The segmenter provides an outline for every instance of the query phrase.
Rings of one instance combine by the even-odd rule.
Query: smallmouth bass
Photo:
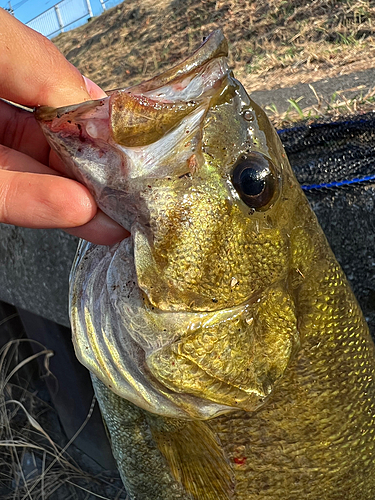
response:
[[[110,92],[107,98],[61,109],[40,108],[36,113],[49,142],[69,167],[71,175],[87,185],[102,210],[131,232],[131,237],[109,248],[81,241],[71,274],[71,317],[76,355],[92,374],[93,384],[110,436],[118,467],[130,498],[140,500],[301,500],[373,500],[375,496],[375,465],[374,346],[358,304],[291,169],[279,139],[263,110],[254,103],[227,67],[227,43],[221,32],[216,30],[192,56],[174,68],[136,87]]]

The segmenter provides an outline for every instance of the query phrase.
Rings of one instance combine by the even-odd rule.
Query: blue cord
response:
[[[285,129],[276,130],[280,136],[286,133],[290,132],[294,133],[298,131],[299,132],[308,129],[317,129],[329,126],[330,128],[334,128],[338,126],[357,126],[363,124],[367,124],[369,120],[365,118],[360,118],[357,120],[347,120],[339,122],[323,123],[313,123],[307,126],[307,125],[298,126]],[[375,174],[367,176],[354,178],[346,180],[336,181],[321,184],[301,185],[302,189],[305,191],[325,189],[337,188],[354,184],[358,184],[366,182],[375,180]]]
[[[371,175],[359,178],[356,178],[348,180],[336,181],[327,183],[317,184],[305,185],[301,185],[302,189],[306,191],[312,190],[335,188],[347,185],[356,184],[365,182],[375,180],[375,174],[374,174],[372,175]]]

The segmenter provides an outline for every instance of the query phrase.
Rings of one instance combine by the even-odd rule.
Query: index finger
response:
[[[24,25],[4,10],[0,8],[0,97],[26,106],[33,107],[40,105],[45,105],[56,107],[79,103],[91,98],[86,88],[84,78],[76,68],[67,61],[54,44],[42,35]]]

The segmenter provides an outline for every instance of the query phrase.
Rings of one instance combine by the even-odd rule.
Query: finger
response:
[[[83,225],[93,218],[96,213],[97,209],[94,199],[86,188],[76,181],[55,175],[53,170],[22,153],[15,151],[0,145],[0,222],[34,228],[71,227]]]
[[[50,148],[38,123],[32,113],[12,105],[0,100],[0,143],[9,148],[14,149],[27,155],[44,164],[48,164]]]
[[[70,229],[66,229],[66,232],[84,239],[96,244],[103,245],[112,245],[128,237],[130,233],[115,222],[102,212],[99,209],[94,218],[84,225]]]
[[[91,98],[86,88],[84,79],[77,69],[66,60],[53,43],[43,36],[24,25],[4,10],[0,8],[0,96],[8,100],[32,107],[39,105],[48,105],[54,107],[64,106],[81,102]]]
[[[84,76],[83,77],[85,84],[86,88],[92,100],[98,99],[102,99],[101,98],[106,96],[106,93],[96,84],[88,78]]]
[[[82,225],[89,221],[96,214],[96,204],[85,187],[73,180],[54,175],[19,172],[4,170],[0,172],[0,222],[31,228],[64,228]]]
[[[25,172],[43,174],[56,175],[56,171],[43,164],[23,153],[14,150],[0,144],[0,174],[2,170]]]

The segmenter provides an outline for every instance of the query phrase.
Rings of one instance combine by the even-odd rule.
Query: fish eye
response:
[[[242,201],[248,206],[255,209],[260,209],[266,207],[273,198],[277,188],[277,178],[275,168],[270,159],[259,153],[255,152],[251,152],[239,159],[234,166],[232,173],[232,182]]]

